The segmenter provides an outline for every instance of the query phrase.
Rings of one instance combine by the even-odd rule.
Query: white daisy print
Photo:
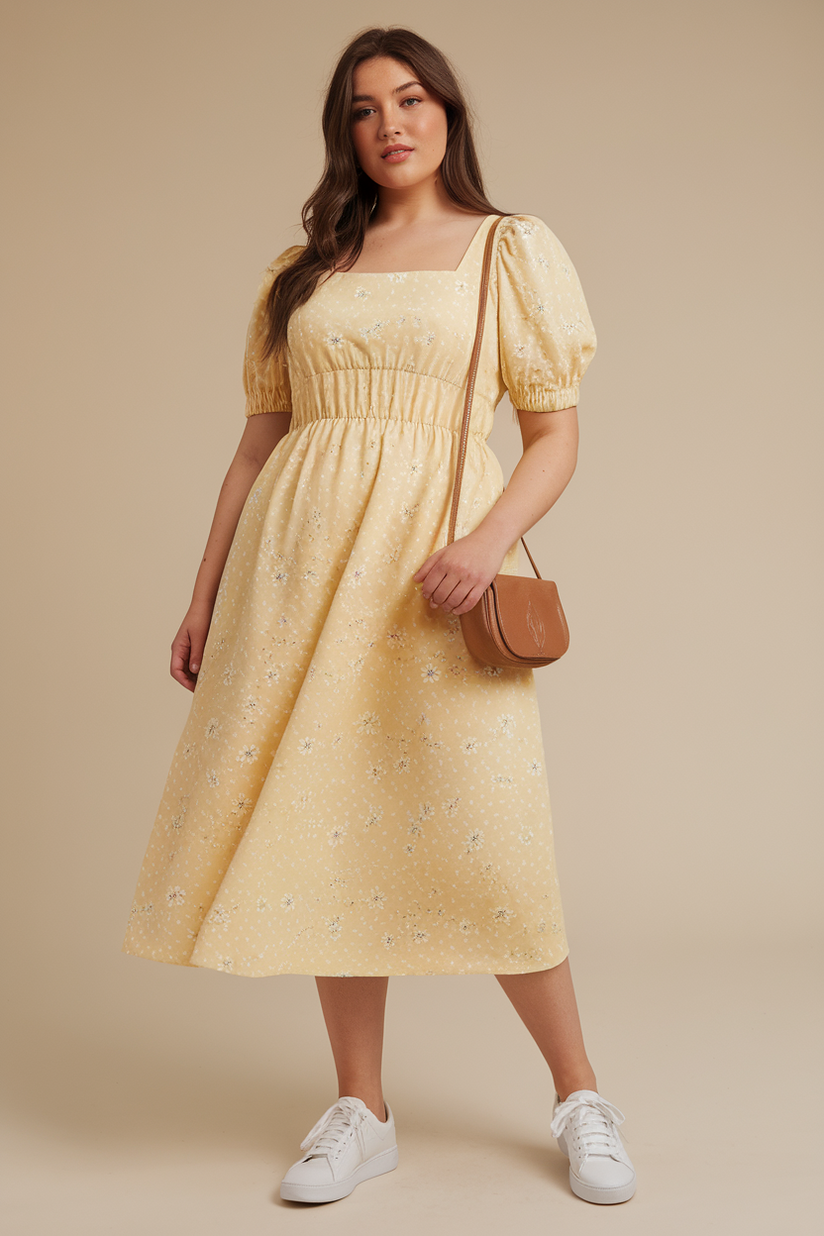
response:
[[[486,665],[469,653],[461,617],[421,598],[412,575],[444,543],[460,426],[467,350],[473,345],[483,234],[457,272],[349,274],[327,280],[295,311],[289,354],[262,361],[258,345],[266,334],[265,289],[252,317],[244,375],[249,411],[298,414],[253,483],[220,583],[192,713],[169,774],[130,921],[129,947],[139,953],[261,977],[278,973],[423,974],[549,969],[565,955],[540,719],[529,671]],[[515,216],[497,230],[491,291],[506,325],[497,346],[481,350],[464,488],[453,540],[468,536],[485,516],[502,480],[487,441],[502,371],[511,379],[513,406],[549,406],[574,395],[589,348],[589,322],[572,265],[537,216]],[[504,569],[517,570],[515,545]]]

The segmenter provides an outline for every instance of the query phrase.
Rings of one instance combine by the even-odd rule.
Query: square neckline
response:
[[[368,277],[385,276],[394,276],[412,274],[451,274],[456,275],[460,273],[470,254],[485,224],[492,218],[501,218],[497,213],[485,216],[474,233],[457,267],[451,270],[443,269],[434,269],[399,271],[373,272],[349,271],[334,271],[328,278],[345,275]]]

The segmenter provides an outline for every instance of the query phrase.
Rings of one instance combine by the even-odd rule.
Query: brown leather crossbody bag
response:
[[[464,640],[471,654],[484,663],[495,666],[536,668],[552,663],[565,653],[569,644],[569,630],[555,583],[542,577],[522,536],[521,540],[537,579],[502,573],[496,575],[474,607],[459,616]],[[502,215],[490,228],[487,236],[481,278],[477,325],[467,384],[447,543],[453,543],[469,429],[471,406],[483,333],[493,243]]]

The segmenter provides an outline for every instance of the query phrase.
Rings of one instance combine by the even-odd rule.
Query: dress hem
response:
[[[208,969],[240,977],[258,978],[291,975],[343,977],[442,976],[478,974],[508,974],[531,973],[554,968],[565,960],[569,954],[568,943],[561,957],[556,961],[543,960],[538,964],[523,968],[522,964],[517,968],[508,968],[503,964],[496,968],[478,968],[443,970],[396,968],[377,970],[323,970],[309,971],[302,969],[287,969],[268,971],[254,971],[229,968],[218,963],[179,961],[147,952],[133,951],[124,947],[120,951],[126,955],[194,969]]]

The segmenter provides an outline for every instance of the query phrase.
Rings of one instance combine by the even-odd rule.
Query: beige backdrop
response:
[[[6,873],[3,889],[10,1232],[107,1233],[358,1231],[388,1220],[397,1232],[590,1231],[597,1222],[635,1233],[812,1231],[814,1128],[793,1126],[821,1072],[813,1034],[820,936],[820,810],[811,757],[820,744],[821,192],[821,5],[810,0],[557,0],[478,7],[471,0],[295,5],[259,0],[19,0],[6,6],[2,75],[6,104],[4,229],[7,587],[4,614]],[[546,1067],[492,976],[394,978],[389,986],[385,1092],[397,1112],[400,1168],[311,1213],[278,1200],[277,1187],[305,1132],[338,1093],[312,977],[251,980],[126,957],[119,951],[137,872],[190,695],[168,676],[169,645],[186,610],[220,484],[244,425],[241,368],[245,329],[262,267],[302,235],[298,215],[322,168],[320,101],[335,58],[354,32],[373,24],[408,25],[444,49],[469,87],[490,198],[499,208],[542,216],[570,252],[584,286],[600,346],[582,387],[580,464],[569,490],[527,539],[545,573],[559,580],[573,635],[564,661],[537,672],[573,970],[600,1092],[623,1108],[639,1193],[608,1217],[572,1196],[548,1125],[552,1091]],[[505,401],[490,443],[509,474],[521,443]]]

